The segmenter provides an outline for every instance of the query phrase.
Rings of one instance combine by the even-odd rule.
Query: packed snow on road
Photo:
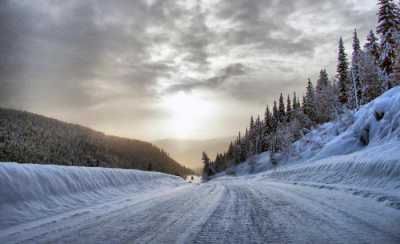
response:
[[[0,164],[0,243],[248,243],[400,243],[400,87],[391,90],[372,102],[364,106],[356,113],[350,112],[336,121],[320,126],[295,143],[289,156],[278,165],[272,163],[268,152],[255,156],[242,164],[230,169],[235,175],[222,173],[205,183],[192,184],[178,177],[160,173],[130,170],[5,163]]]

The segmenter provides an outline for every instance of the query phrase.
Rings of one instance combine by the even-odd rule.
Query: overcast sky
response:
[[[356,26],[363,41],[368,30],[376,28],[376,0],[195,0],[191,1],[157,0],[0,0],[0,105],[29,111],[88,126],[112,134],[146,140],[177,137],[199,139],[230,136],[246,126],[251,114],[263,113],[266,104],[272,102],[279,94],[296,91],[301,94],[307,78],[315,78],[321,68],[327,68],[332,76],[335,68],[336,44],[339,36],[343,34],[349,50],[353,30]]]

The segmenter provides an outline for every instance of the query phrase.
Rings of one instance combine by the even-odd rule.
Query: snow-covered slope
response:
[[[350,112],[344,115],[337,121],[325,124],[308,134],[303,138],[294,144],[293,159],[298,159],[310,161],[325,158],[332,156],[347,154],[375,146],[381,146],[386,143],[390,143],[394,141],[400,142],[400,87],[396,87],[369,103],[363,106],[355,113]]]
[[[356,112],[348,112],[336,121],[324,124],[312,131],[294,144],[288,160],[280,161],[277,166],[271,165],[270,156],[268,152],[255,156],[235,169],[238,175],[247,175],[252,178],[267,179],[275,179],[288,182],[294,182],[313,186],[345,189],[353,193],[375,198],[381,201],[392,200],[388,203],[400,209],[400,86],[390,90],[370,103],[363,106]],[[261,173],[261,174],[249,176],[249,173]]]
[[[185,183],[181,178],[166,174],[133,170],[81,167],[46,165],[21,164],[11,163],[0,163],[0,229],[20,223],[73,209],[77,207],[87,206],[105,201],[112,200],[115,196],[128,195],[135,192],[144,192],[157,189],[157,190],[175,187]]]

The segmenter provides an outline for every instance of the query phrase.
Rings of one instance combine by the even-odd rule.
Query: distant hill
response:
[[[173,139],[165,139],[152,142],[159,147],[169,152],[171,156],[187,167],[195,169],[202,167],[201,156],[203,151],[207,152],[210,158],[214,159],[218,152],[226,151],[227,148],[232,138],[225,137],[227,138],[220,138],[205,140],[195,140]]]
[[[102,133],[79,125],[67,123],[28,112],[0,108],[0,161],[7,162],[54,164],[109,167],[158,171],[178,175],[184,175],[192,173],[190,170],[180,165],[165,152],[152,144],[146,142],[106,135]]]

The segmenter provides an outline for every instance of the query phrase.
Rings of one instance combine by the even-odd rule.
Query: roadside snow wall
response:
[[[82,167],[47,165],[7,163],[0,163],[0,229],[30,220],[51,215],[53,213],[57,213],[76,208],[106,201],[122,195],[128,196],[130,194],[177,186],[185,182],[178,177],[161,173],[140,171],[136,170],[113,169]]]

